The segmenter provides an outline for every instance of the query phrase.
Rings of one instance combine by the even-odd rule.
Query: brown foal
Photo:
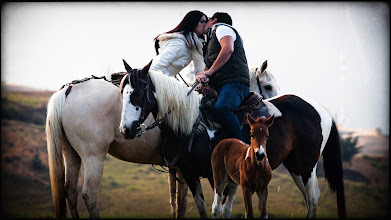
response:
[[[235,197],[238,185],[240,184],[243,194],[246,211],[246,218],[253,218],[252,199],[253,192],[257,192],[259,200],[259,211],[262,218],[267,218],[266,211],[266,202],[268,194],[268,190],[267,186],[271,179],[272,175],[272,170],[269,164],[266,153],[266,144],[269,133],[268,129],[274,121],[274,115],[267,118],[261,117],[256,120],[249,114],[247,114],[247,119],[251,128],[251,142],[250,146],[237,139],[232,138],[223,140],[217,145],[212,154],[211,160],[213,172],[215,195],[212,207],[212,218],[220,218],[221,210],[223,213],[223,218],[230,218],[232,211],[232,204]],[[222,208],[222,196],[224,191],[227,186],[226,192],[227,194],[227,200]]]

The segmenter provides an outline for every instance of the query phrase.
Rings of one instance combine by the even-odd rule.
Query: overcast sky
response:
[[[109,77],[111,73],[125,71],[122,62],[122,57],[134,68],[144,67],[155,55],[153,40],[157,35],[175,27],[189,10],[199,10],[210,16],[216,11],[228,12],[233,20],[233,25],[243,37],[249,67],[259,67],[266,59],[283,92],[292,92],[313,98],[329,109],[338,124],[353,128],[364,129],[380,128],[385,134],[389,132],[390,25],[389,21],[390,9],[387,3],[351,2],[307,3],[259,2],[167,2],[117,2],[85,3],[47,2],[42,3],[3,3],[1,11],[1,77],[4,82],[52,90],[56,90],[66,83],[92,75]]]

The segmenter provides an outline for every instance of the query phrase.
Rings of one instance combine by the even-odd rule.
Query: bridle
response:
[[[257,85],[259,89],[260,93],[259,94],[263,97],[262,93],[261,84],[259,80],[259,79],[256,74],[258,69],[257,67],[255,70],[255,77],[257,81]]]
[[[143,88],[144,92],[142,99],[142,103],[141,112],[140,116],[137,122],[137,128],[139,131],[136,137],[140,137],[143,134],[149,130],[154,128],[159,125],[162,120],[169,114],[172,112],[170,111],[163,117],[159,119],[157,119],[149,126],[145,127],[145,129],[142,129],[141,126],[149,114],[146,114],[145,111],[147,104],[151,105],[153,104],[150,97],[150,93],[153,92],[151,84],[152,83],[150,78],[147,74],[147,78],[146,80],[139,78],[139,72],[142,70],[135,70],[131,73],[129,73],[128,78],[128,82],[131,86],[132,84],[132,78],[134,82],[134,84],[138,87],[140,87],[140,84],[144,84],[146,86]],[[131,102],[131,98],[129,96],[129,103]]]

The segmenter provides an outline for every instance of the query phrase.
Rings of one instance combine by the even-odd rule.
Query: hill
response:
[[[54,214],[52,207],[49,180],[44,122],[46,114],[46,103],[53,92],[47,91],[22,92],[18,91],[2,91],[1,136],[1,179],[2,215],[7,217],[38,218],[53,218]],[[108,155],[105,161],[105,168],[100,190],[100,208],[102,217],[124,217],[128,218],[145,217],[169,217],[169,201],[167,179],[167,174],[155,171],[152,166],[125,162]],[[359,146],[363,146],[361,152],[354,157],[351,164],[344,162],[345,185],[348,217],[357,217],[361,218],[389,216],[389,186],[388,137],[377,133],[367,134],[361,134],[356,131],[352,135],[358,135],[359,141]],[[287,217],[305,217],[306,209],[303,197],[284,167],[280,166],[273,173],[273,178],[269,189],[268,210],[271,216],[276,218]],[[322,175],[321,161],[318,167],[319,184],[322,195],[318,211],[318,217],[336,217],[335,196],[330,191]],[[209,213],[213,199],[213,192],[206,180],[202,178],[202,183]],[[240,189],[234,203],[234,215],[239,218],[244,212],[244,206]],[[187,217],[198,217],[198,213],[190,191],[188,197]],[[88,213],[81,197],[81,193],[83,168],[79,180],[79,208],[81,217],[88,217]],[[254,205],[255,211],[257,202],[254,197]]]

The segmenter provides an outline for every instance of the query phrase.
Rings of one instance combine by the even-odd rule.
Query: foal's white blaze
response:
[[[121,115],[121,121],[120,128],[121,132],[124,132],[125,128],[130,128],[132,123],[132,122],[137,121],[140,117],[141,113],[141,109],[139,107],[135,106],[130,103],[130,95],[133,91],[134,89],[128,84],[124,87],[123,92],[123,107]]]
[[[254,152],[257,153],[259,152],[261,154],[265,152],[263,147],[261,144],[259,149],[255,149]]]

